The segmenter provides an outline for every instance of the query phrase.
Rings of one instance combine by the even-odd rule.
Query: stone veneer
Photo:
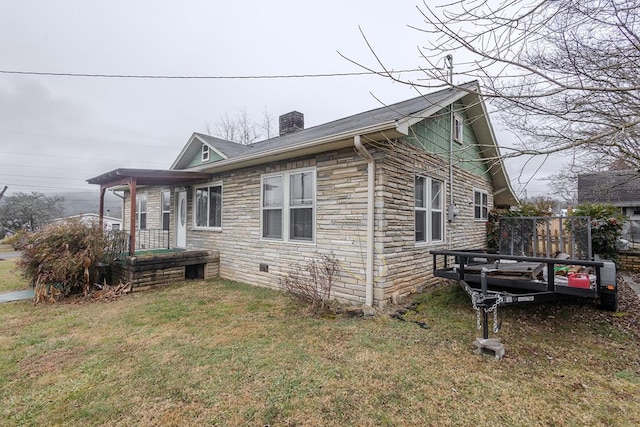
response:
[[[187,267],[202,266],[203,279],[219,277],[219,257],[217,252],[200,250],[168,253],[152,255],[153,254],[128,257],[111,265],[111,279],[113,283],[131,283],[133,289],[146,288],[185,280]]]
[[[640,251],[626,250],[628,251],[620,251],[618,254],[618,269],[625,271],[640,272]]]
[[[187,187],[188,212],[187,229],[187,249],[204,249],[219,252],[219,273],[221,277],[260,286],[279,288],[280,280],[296,262],[302,264],[319,254],[332,254],[341,261],[341,275],[334,288],[334,298],[356,304],[364,304],[365,290],[367,188],[367,163],[351,148],[319,154],[315,156],[251,167],[214,175],[211,182],[223,182],[222,231],[193,229],[193,187]],[[461,213],[453,223],[445,222],[445,241],[437,244],[416,244],[414,236],[414,183],[416,173],[445,181],[444,216],[446,222],[446,207],[449,202],[449,169],[446,161],[400,140],[367,147],[375,157],[375,219],[374,304],[382,306],[393,296],[411,293],[433,282],[431,249],[484,247],[486,238],[485,222],[473,220],[473,189],[485,190],[489,195],[489,209],[493,204],[491,181],[486,177],[479,177],[458,166],[454,167],[454,202]],[[260,234],[260,208],[261,176],[265,174],[311,167],[316,169],[316,230],[314,243],[262,241]],[[147,228],[159,228],[160,187],[147,187],[144,191],[148,193]],[[268,265],[268,272],[260,271],[260,264]],[[171,220],[173,225],[175,207],[172,202]],[[128,223],[126,208],[124,224]]]

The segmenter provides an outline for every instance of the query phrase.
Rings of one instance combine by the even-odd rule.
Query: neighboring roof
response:
[[[211,175],[207,173],[199,172],[175,170],[128,169],[117,169],[87,180],[88,184],[97,184],[104,188],[127,184],[135,179],[136,185],[161,185],[184,184],[191,183],[197,180],[204,180],[209,179]]]
[[[79,219],[92,218],[99,219],[99,213],[85,213],[63,217],[53,219],[49,222],[57,222],[69,220],[79,218]],[[122,220],[123,219],[109,216],[103,216],[103,220],[115,223],[122,223]]]
[[[636,170],[617,170],[611,171],[578,175],[578,203],[608,203],[620,206],[640,206],[640,172]]]

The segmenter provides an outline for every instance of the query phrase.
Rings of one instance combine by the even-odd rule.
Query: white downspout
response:
[[[450,103],[450,127],[449,150],[449,203],[447,211],[447,219],[449,223],[454,221],[456,217],[456,209],[454,199],[454,157],[453,153],[454,147],[455,123],[454,103]],[[453,82],[453,58],[450,54],[445,57],[445,63],[448,63],[449,71],[449,82],[452,88],[454,87]],[[450,234],[448,235],[449,247],[452,247],[453,240]],[[451,233],[451,227],[447,227],[448,232]]]
[[[367,230],[366,253],[365,288],[365,305],[369,307],[373,306],[373,286],[374,264],[373,260],[374,252],[374,208],[375,172],[375,165],[373,157],[369,151],[362,145],[360,135],[354,136],[354,146],[357,152],[363,159],[367,161],[368,171],[367,216]]]

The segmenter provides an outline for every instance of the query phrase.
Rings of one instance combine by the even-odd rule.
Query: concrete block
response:
[[[501,360],[505,353],[505,349],[503,345],[498,338],[491,338],[487,339],[477,338],[473,343],[475,348],[474,353],[479,354],[495,357],[495,360]]]

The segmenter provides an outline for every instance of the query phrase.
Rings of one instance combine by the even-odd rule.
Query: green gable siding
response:
[[[187,168],[198,166],[202,164],[203,164],[202,159],[202,155],[201,151],[198,151],[193,157],[187,166]],[[220,155],[215,152],[214,150],[210,149],[209,152],[209,161],[203,163],[210,163],[218,161],[224,159]]]
[[[451,125],[449,109],[442,109],[430,117],[421,121],[410,127],[409,135],[406,139],[410,143],[427,151],[445,157],[448,161],[450,141],[450,133]],[[453,153],[454,163],[468,171],[480,176],[485,176],[489,173],[482,159],[475,135],[468,119],[466,112],[461,104],[455,104],[456,115],[463,120],[463,143],[453,142]]]

